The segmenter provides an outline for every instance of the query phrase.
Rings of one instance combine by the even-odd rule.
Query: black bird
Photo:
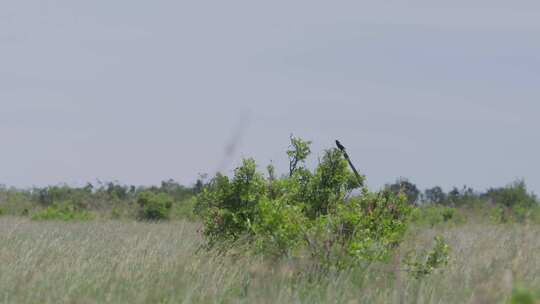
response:
[[[345,147],[339,142],[339,140],[334,141],[336,142],[336,146],[339,147],[337,148],[344,152],[345,151]]]
[[[344,158],[347,160],[350,166],[357,178],[360,185],[363,185],[363,180],[362,176],[358,173],[349,156],[346,151],[345,147],[341,144],[339,140],[336,140],[335,142],[338,149],[342,151],[343,153]]]

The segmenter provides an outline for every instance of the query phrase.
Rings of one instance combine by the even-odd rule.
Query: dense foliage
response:
[[[291,138],[291,150],[287,151],[290,161],[289,175],[276,178],[274,168],[269,166],[267,178],[258,170],[254,159],[245,159],[240,167],[236,169],[232,178],[219,174],[209,182],[198,197],[197,209],[204,221],[204,233],[211,247],[226,244],[240,240],[244,240],[260,252],[265,254],[299,256],[307,254],[319,261],[321,265],[342,267],[364,261],[386,260],[403,238],[412,209],[405,194],[387,189],[380,192],[370,192],[367,188],[362,186],[364,177],[358,178],[349,170],[347,161],[343,157],[343,152],[337,149],[326,150],[317,167],[312,171],[307,169],[304,163],[310,152],[309,143],[298,138]]]
[[[535,304],[539,302],[540,300],[540,292],[521,288],[516,288],[518,289],[514,289],[511,298],[509,302],[511,304]]]
[[[154,193],[150,191],[146,191],[139,194],[137,201],[141,208],[140,213],[140,219],[153,221],[158,220],[169,219],[170,213],[173,203],[173,199],[169,194],[161,192],[162,193]]]

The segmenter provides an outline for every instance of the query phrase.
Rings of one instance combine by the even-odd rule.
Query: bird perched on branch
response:
[[[345,151],[345,147],[339,142],[339,140],[334,141],[336,142],[336,147],[337,145],[338,149],[344,152]]]
[[[349,156],[346,151],[346,148],[341,144],[339,140],[337,140],[335,141],[337,148],[341,151],[342,151],[344,158],[346,159],[357,178],[360,185],[364,184],[363,183],[363,179],[362,176],[358,173]]]

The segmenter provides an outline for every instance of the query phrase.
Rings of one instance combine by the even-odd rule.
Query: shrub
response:
[[[425,252],[415,257],[412,257],[412,253],[409,253],[405,260],[405,264],[409,267],[407,270],[413,277],[419,279],[424,277],[432,273],[435,269],[440,268],[447,265],[449,261],[449,246],[442,237],[438,236],[434,238],[434,246],[429,252]]]
[[[534,222],[538,219],[538,209],[540,206],[535,195],[528,192],[524,181],[520,180],[505,187],[489,189],[483,196],[488,199],[493,207],[490,213],[490,217],[492,221],[497,223],[516,222],[523,222],[531,220]]]
[[[495,206],[490,215],[491,220],[497,223],[516,222],[524,222],[530,219],[531,220],[535,221],[537,210],[540,206],[535,195],[528,192],[524,181],[520,180],[513,183],[505,187],[499,188],[493,188],[487,191],[487,192],[484,196],[490,200]]]
[[[34,214],[32,217],[33,220],[62,220],[67,221],[74,220],[79,221],[90,220],[94,218],[93,214],[85,210],[78,210],[72,203],[68,202],[63,204],[54,203],[46,208]]]
[[[412,206],[408,203],[406,195],[402,192],[397,194],[389,190],[373,193],[363,186],[363,181],[350,171],[341,151],[337,149],[326,150],[319,164],[313,172],[300,165],[309,154],[309,143],[295,138],[292,142],[292,149],[287,152],[290,159],[289,175],[276,179],[274,167],[268,166],[268,180],[259,172],[253,159],[247,159],[236,169],[232,178],[218,174],[207,184],[198,196],[195,208],[197,213],[202,216],[204,224],[204,234],[210,247],[229,244],[240,239],[245,240],[261,253],[280,256],[306,252],[324,266],[346,267],[364,260],[384,260],[398,246],[404,235]],[[361,188],[360,194],[351,197],[352,190]]]
[[[143,220],[161,220],[169,218],[170,211],[173,204],[173,200],[168,194],[164,193],[155,193],[148,191],[146,191],[139,194],[137,201],[141,208],[139,218]]]
[[[518,288],[513,290],[511,298],[509,303],[514,304],[533,304],[537,303],[540,299],[540,292],[535,292],[531,290],[522,288]]]
[[[234,176],[231,181],[227,176],[219,174],[211,181],[199,196],[196,208],[197,212],[203,212],[203,216],[205,228],[204,233],[210,243],[226,240],[235,240],[243,234],[250,231],[250,224],[254,221],[257,210],[257,206],[261,198],[265,197],[267,188],[266,182],[262,175],[256,171],[256,165],[254,159],[245,159],[242,165],[235,170]]]
[[[520,180],[505,187],[499,188],[493,188],[487,191],[485,195],[487,197],[493,202],[498,205],[501,205],[505,207],[512,208],[517,207],[530,208],[538,205],[538,203],[535,195],[528,192],[524,181]]]

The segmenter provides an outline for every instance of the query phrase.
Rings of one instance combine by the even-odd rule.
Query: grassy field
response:
[[[70,222],[32,221],[24,218],[0,217],[0,303],[393,303],[505,303],[516,286],[540,287],[540,226],[472,224],[434,229],[413,229],[403,247],[402,252],[414,247],[426,248],[436,233],[444,235],[452,248],[450,265],[442,272],[436,273],[423,280],[415,280],[405,274],[401,275],[401,283],[396,287],[392,266],[373,264],[356,270],[320,275],[305,261],[282,260],[272,262],[239,254],[222,257],[197,250],[202,243],[199,224],[179,221],[155,224],[135,222],[111,221]]]

